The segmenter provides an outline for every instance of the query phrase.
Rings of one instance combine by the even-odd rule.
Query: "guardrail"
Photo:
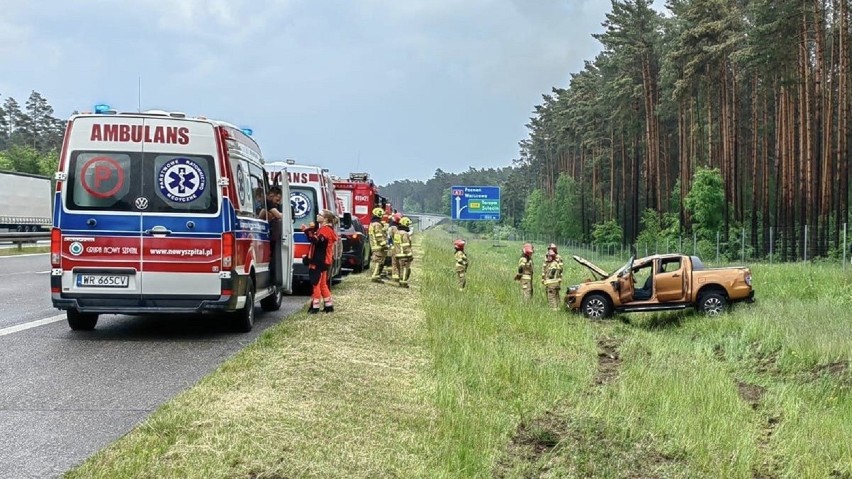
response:
[[[30,243],[37,243],[38,241],[49,240],[50,238],[50,234],[49,230],[44,232],[22,232],[0,233],[0,243],[11,243],[17,245],[19,250],[23,249],[24,245]]]

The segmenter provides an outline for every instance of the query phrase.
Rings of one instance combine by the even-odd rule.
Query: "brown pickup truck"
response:
[[[570,310],[577,311],[592,319],[606,318],[616,312],[634,312],[685,309],[693,306],[700,312],[710,315],[723,313],[728,304],[740,301],[754,302],[751,272],[748,267],[706,268],[698,257],[677,254],[651,255],[637,260],[632,257],[625,265],[610,274],[581,257],[573,256],[575,260],[592,271],[596,278],[568,288],[565,298],[566,305]]]

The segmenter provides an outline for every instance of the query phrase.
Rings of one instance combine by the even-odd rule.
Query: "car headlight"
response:
[[[579,287],[580,286],[570,286],[567,291],[568,294],[575,293],[576,293]]]

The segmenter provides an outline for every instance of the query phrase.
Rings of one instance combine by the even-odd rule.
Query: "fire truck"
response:
[[[344,213],[350,213],[352,217],[357,217],[362,225],[369,225],[372,217],[372,210],[377,206],[383,208],[389,215],[393,211],[389,201],[378,193],[378,188],[370,178],[368,173],[350,173],[348,180],[339,178],[334,179],[334,185],[338,201]]]

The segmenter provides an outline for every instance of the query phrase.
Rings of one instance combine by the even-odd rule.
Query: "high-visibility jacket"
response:
[[[518,266],[518,272],[521,276],[521,280],[531,280],[532,278],[534,266],[532,258],[528,258],[527,256],[521,256]]]
[[[396,232],[394,235],[394,249],[398,251],[395,255],[398,258],[412,257],[411,241],[409,232],[401,227],[396,227]]]
[[[373,250],[383,250],[387,248],[387,238],[385,229],[380,221],[373,221],[369,226],[368,234],[370,239],[371,245]]]
[[[544,268],[543,281],[545,286],[557,286],[561,284],[563,268],[561,264],[556,260],[545,262]]]
[[[467,269],[469,262],[468,258],[464,251],[458,249],[455,253],[455,258],[456,262],[455,269],[456,271],[463,272]]]

